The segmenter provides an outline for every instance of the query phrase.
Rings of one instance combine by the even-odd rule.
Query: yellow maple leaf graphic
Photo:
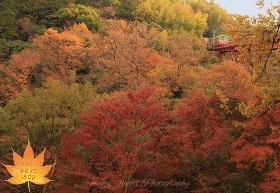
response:
[[[8,182],[15,185],[22,184],[26,182],[28,182],[28,188],[30,193],[29,181],[30,182],[32,182],[36,184],[41,184],[39,185],[45,184],[51,181],[51,180],[43,176],[47,175],[53,166],[54,165],[47,165],[43,166],[45,150],[39,154],[35,159],[34,157],[34,153],[31,146],[30,145],[29,140],[28,143],[24,153],[23,158],[19,155],[13,150],[13,157],[14,165],[6,165],[2,164],[6,167],[7,171],[13,176],[9,179],[4,181]]]

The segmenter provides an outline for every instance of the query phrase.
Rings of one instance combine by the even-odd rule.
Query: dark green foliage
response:
[[[136,14],[135,16],[135,12],[137,8],[140,4],[140,1],[136,0],[121,0],[119,5],[117,7],[118,13],[117,15],[121,18],[127,19],[128,20],[132,20],[137,19]]]
[[[21,41],[21,40],[8,41],[4,39],[0,39],[0,61],[4,61],[9,59],[11,55],[18,52],[22,50],[27,46],[29,45],[29,43]]]
[[[18,30],[16,18],[16,13],[11,9],[2,10],[2,12],[0,8],[0,38],[5,39],[10,39],[10,40],[14,39],[18,37]]]
[[[95,8],[101,7],[105,7],[113,5],[116,1],[114,0],[76,0],[77,5],[78,4],[82,4],[83,5],[97,7]]]

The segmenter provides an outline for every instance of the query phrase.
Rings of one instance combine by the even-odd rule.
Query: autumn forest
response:
[[[221,193],[280,193],[280,50],[278,46],[280,34],[280,6],[270,6],[265,14],[253,17],[230,14],[212,0],[35,0],[0,0],[0,163],[13,165],[13,150],[22,155],[29,140],[36,156],[45,149],[44,165],[55,164],[46,177],[53,180],[46,184],[38,185],[33,183],[14,185],[6,181],[11,176],[4,166],[0,166],[0,193],[28,193],[30,187],[31,193]],[[206,38],[210,38],[217,29],[229,36],[231,42],[239,45],[231,52],[217,52],[207,50]],[[265,1],[258,0],[257,5],[261,7]]]

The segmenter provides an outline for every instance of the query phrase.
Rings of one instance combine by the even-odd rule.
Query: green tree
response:
[[[85,6],[101,7],[105,7],[113,5],[119,2],[119,0],[76,0],[77,5],[78,4],[87,5]]]
[[[44,25],[49,28],[50,27],[54,27],[56,23],[57,18],[54,14],[55,12],[64,7],[69,3],[74,1],[68,0],[47,0],[49,1],[45,1],[38,9],[35,13],[35,15],[36,21],[38,25]]]
[[[75,84],[68,85],[56,80],[49,79],[41,88],[34,89],[33,91],[25,91],[17,95],[14,99],[10,100],[8,104],[0,109],[0,121],[1,119],[0,127],[3,133],[11,139],[11,142],[15,141],[20,144],[20,143],[25,144],[28,138],[37,153],[46,147],[49,151],[54,148],[57,151],[51,153],[57,153],[63,144],[61,136],[66,133],[72,133],[80,126],[79,114],[88,107],[91,102],[96,100],[97,96],[94,89],[91,84],[87,83],[83,85]]]
[[[46,148],[45,163],[57,163],[57,158],[61,149],[64,144],[62,137],[65,134],[73,133],[80,125],[79,117],[80,113],[90,107],[90,103],[96,101],[98,98],[93,87],[88,83],[82,85],[76,84],[67,85],[59,81],[49,79],[42,87],[34,90],[22,92],[16,96],[4,107],[0,108],[0,135],[1,139],[0,150],[0,159],[8,163],[12,158],[6,155],[13,155],[9,152],[11,147],[18,152],[22,152],[28,138],[36,155],[37,154]],[[49,183],[43,187],[33,187],[38,190],[34,192],[46,192],[49,185]],[[4,185],[4,190],[11,189]],[[17,192],[14,190],[10,190],[10,192]]]
[[[153,23],[171,31],[181,32],[186,31],[192,32],[201,37],[207,25],[206,22],[207,18],[207,14],[205,14],[200,11],[194,11],[189,4],[184,5],[180,2],[168,0],[162,0],[158,1],[154,0],[149,0],[141,2],[134,12],[134,18],[135,18],[141,21],[146,21],[150,23]]]
[[[18,36],[18,30],[16,16],[15,12],[11,9],[1,10],[0,8],[0,38],[5,39],[16,39]]]
[[[0,39],[0,61],[5,61],[9,59],[10,59],[11,55],[20,51],[24,49],[29,43],[21,41],[21,40],[8,41],[4,39]]]
[[[202,13],[206,13],[207,15],[207,22],[208,28],[205,32],[204,36],[209,37],[210,37],[213,30],[219,28],[224,24],[229,23],[234,23],[233,17],[227,13],[227,11],[223,8],[221,7],[212,0],[211,1],[207,0],[185,0],[186,3],[190,4],[193,10],[201,10]]]
[[[86,6],[78,4],[69,4],[67,8],[62,8],[55,13],[55,16],[57,16],[59,21],[59,27],[63,28],[64,26],[69,27],[76,23],[76,24],[81,23],[85,23],[90,30],[94,32],[98,30],[100,26],[101,22],[101,21],[97,12],[91,7]]]
[[[135,18],[135,17],[134,13],[137,8],[138,7],[140,2],[137,0],[121,0],[120,3],[117,4],[117,8],[118,12],[117,15],[122,18],[129,20],[134,20]]]

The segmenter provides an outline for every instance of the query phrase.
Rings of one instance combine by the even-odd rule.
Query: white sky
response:
[[[265,9],[261,10],[260,11],[256,5],[257,0],[215,0],[215,3],[219,4],[221,7],[226,9],[228,13],[236,13],[242,15],[257,16],[257,13],[262,12],[260,13],[265,13]],[[274,5],[280,4],[278,2],[278,0],[264,0],[264,1],[267,7],[271,3]]]

